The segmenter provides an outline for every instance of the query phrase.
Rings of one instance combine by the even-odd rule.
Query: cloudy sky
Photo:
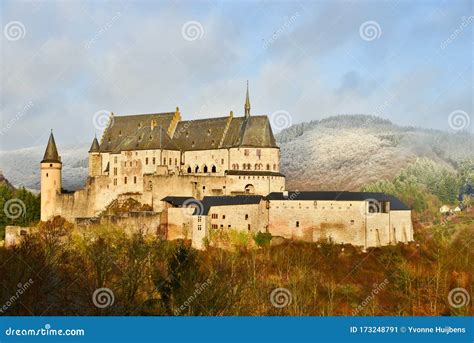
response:
[[[471,1],[423,1],[251,1],[197,1],[193,2],[109,1],[86,2],[72,1],[1,1],[1,94],[0,151],[45,144],[50,128],[54,129],[57,143],[71,145],[91,141],[95,133],[100,134],[99,111],[112,111],[117,115],[173,111],[178,105],[185,119],[224,116],[232,109],[236,115],[242,115],[246,80],[250,83],[252,114],[288,113],[292,123],[314,120],[337,114],[375,114],[389,119],[398,124],[419,126],[452,131],[460,127],[473,132],[473,39],[474,13]]]

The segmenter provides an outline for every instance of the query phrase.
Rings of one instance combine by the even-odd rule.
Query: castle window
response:
[[[259,170],[259,168],[258,164],[255,164],[255,170]]]
[[[198,222],[201,222],[202,221],[202,217],[200,216],[198,216]]]
[[[221,224],[220,227],[220,229],[223,229],[223,224]]]
[[[152,161],[153,165],[157,164],[156,163],[156,158],[154,157],[153,156]]]
[[[244,156],[249,156],[249,150],[248,149],[244,149]]]
[[[46,173],[46,177],[50,176],[48,175],[50,174]]]
[[[172,163],[172,158],[169,158],[169,164],[171,167]]]
[[[127,184],[127,177],[124,177],[124,184]]]
[[[163,165],[166,165],[166,158],[163,158]]]
[[[213,165],[211,169],[212,174],[213,173],[216,173],[216,166]]]
[[[247,165],[247,169],[250,170],[251,168],[251,166],[249,162]]]
[[[222,219],[225,219],[225,215],[222,215]]]
[[[187,173],[191,173],[192,171],[191,167],[188,167],[187,169]]]
[[[248,225],[248,231],[252,230],[251,229],[251,225],[249,223]]]
[[[117,167],[114,167],[114,171],[113,172],[114,174],[112,175],[116,176],[117,174]]]
[[[113,181],[114,186],[118,185],[117,184],[117,180],[115,177]]]
[[[149,163],[148,158],[149,157],[145,158],[145,164],[148,165],[148,161]]]
[[[270,170],[270,164],[267,164],[266,166],[266,170]]]
[[[197,228],[199,231],[202,229],[202,225],[198,225]]]
[[[299,221],[296,221],[296,227],[299,227],[300,224]]]
[[[208,172],[208,167],[205,165],[203,168],[203,172],[206,173]]]
[[[248,220],[249,217],[248,214],[245,214],[245,220]]]
[[[351,225],[354,225],[355,221],[353,220],[350,221]]]
[[[175,158],[175,165],[179,164],[177,162],[177,158]]]
[[[199,172],[199,168],[197,165],[195,168],[195,173],[198,173]]]
[[[228,229],[231,229],[231,225],[229,223],[228,225]]]
[[[51,167],[54,165],[50,164],[50,168]]]
[[[138,183],[137,182],[137,178],[138,177],[134,176],[134,184]]]
[[[202,187],[203,191],[207,188],[205,186]]]

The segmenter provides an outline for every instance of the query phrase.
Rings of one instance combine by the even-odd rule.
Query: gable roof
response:
[[[159,149],[188,151],[195,150],[207,150],[245,146],[252,147],[267,147],[278,148],[267,116],[233,117],[233,113],[229,116],[185,121],[178,121],[180,117],[179,112],[166,112],[162,113],[118,116],[112,116],[108,126],[104,131],[100,144],[100,152],[118,153],[121,151]]]

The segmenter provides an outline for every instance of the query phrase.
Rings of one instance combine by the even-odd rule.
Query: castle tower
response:
[[[57,150],[52,130],[49,139],[43,159],[40,164],[40,169],[41,175],[40,179],[41,185],[41,220],[46,221],[55,214],[56,202],[57,194],[61,192],[61,180],[62,162]]]
[[[95,137],[92,143],[91,147],[89,151],[89,167],[88,169],[90,178],[91,177],[101,175],[101,169],[102,163],[101,159],[100,148],[97,138]]]
[[[246,99],[244,107],[245,113],[245,117],[249,117],[250,115],[250,109],[251,109],[249,97],[249,93],[248,80],[247,83]]]

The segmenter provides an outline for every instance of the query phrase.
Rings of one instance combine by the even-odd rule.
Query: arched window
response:
[[[258,170],[258,164],[255,164],[255,170]]]
[[[187,169],[187,173],[192,173],[192,168],[189,166]]]
[[[244,188],[246,194],[253,194],[255,193],[255,189],[253,185],[251,184],[249,184],[245,186],[245,190]]]
[[[195,169],[195,173],[199,173],[199,166],[196,166]]]
[[[249,162],[247,165],[247,169],[250,170],[251,168],[251,166]]]
[[[211,169],[212,174],[213,173],[214,173],[218,172],[216,170],[216,166],[213,165]]]
[[[266,170],[270,170],[270,164],[267,164],[266,166]]]
[[[205,173],[209,172],[208,171],[208,167],[205,165],[204,164],[203,171]]]

